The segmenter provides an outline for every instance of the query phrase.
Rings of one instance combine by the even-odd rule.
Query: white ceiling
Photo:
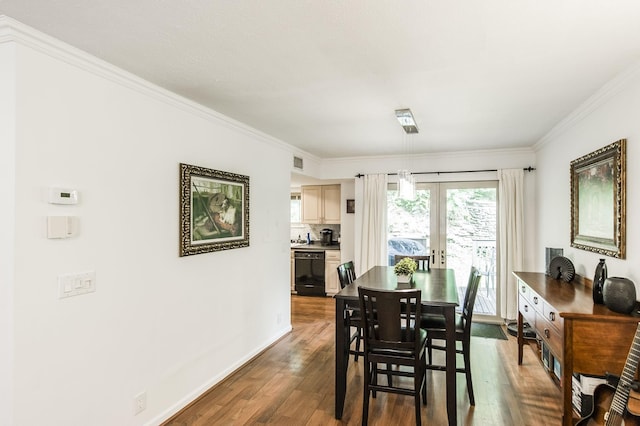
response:
[[[401,154],[406,152],[421,153],[531,146],[608,81],[640,59],[640,2],[613,0],[315,0],[0,0],[0,12],[168,89],[322,158]],[[406,138],[394,115],[395,108],[412,108],[421,133]]]

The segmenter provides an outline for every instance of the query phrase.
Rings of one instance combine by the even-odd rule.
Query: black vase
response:
[[[636,293],[635,284],[630,280],[626,278],[614,277],[606,278],[603,288],[603,296],[604,304],[611,310],[616,312],[628,314],[631,313],[636,305]]]
[[[604,304],[603,293],[603,289],[604,283],[607,277],[607,267],[605,263],[605,259],[600,259],[595,271],[592,290],[593,290],[593,302],[596,304]]]

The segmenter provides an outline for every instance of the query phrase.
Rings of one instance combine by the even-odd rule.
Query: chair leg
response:
[[[463,351],[464,365],[467,387],[469,397],[470,405],[475,406],[475,401],[472,381],[470,360],[470,356],[469,343],[467,342],[463,342]]]
[[[427,339],[427,343],[428,361],[428,365],[432,365],[432,339],[428,337]]]
[[[371,372],[370,364],[365,356],[364,379],[364,388],[363,403],[362,422],[362,426],[367,426],[368,422],[369,397],[370,391],[369,389],[371,380],[371,376],[372,370]]]
[[[421,413],[420,398],[421,400],[419,385],[416,385],[415,390],[415,394],[414,398],[416,421],[416,426],[421,426]],[[415,381],[417,383],[421,382],[420,381],[416,376]]]
[[[357,362],[358,360],[360,350],[361,338],[361,332],[360,328],[358,328],[356,336],[356,352],[354,357],[354,361]]]
[[[423,371],[421,366],[416,366],[415,368],[413,380],[414,380],[414,399],[416,422],[416,426],[421,426],[421,405],[420,403],[423,385]]]
[[[422,367],[421,380],[423,381],[422,388],[422,393],[423,403],[426,407],[427,403],[427,378],[426,374],[427,372],[426,365],[423,365]]]
[[[377,368],[377,363],[373,363],[375,364],[372,364],[372,368],[370,374],[369,381],[370,385],[372,383],[377,385],[377,377],[378,373]],[[372,390],[371,393],[373,398],[377,398],[377,394],[375,390]]]

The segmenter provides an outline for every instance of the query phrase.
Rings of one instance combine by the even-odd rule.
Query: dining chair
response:
[[[354,361],[358,362],[358,356],[365,354],[360,350],[361,344],[362,328],[362,324],[359,304],[351,304],[347,303],[347,319],[349,326],[349,330],[352,326],[357,330],[350,336],[349,343],[349,353],[354,355]],[[355,281],[356,277],[353,261],[349,261],[338,266],[337,270],[341,288],[343,288]],[[355,350],[351,349],[351,345],[355,340]]]
[[[418,270],[430,271],[430,256],[426,255],[427,256],[409,255],[395,255],[394,260],[394,264],[396,264],[402,259],[407,257],[412,259],[416,262],[418,266]]]
[[[421,315],[421,291],[413,289],[395,290],[379,290],[359,287],[358,290],[363,323],[364,341],[364,391],[362,425],[367,425],[370,394],[375,398],[378,391],[414,396],[415,406],[416,425],[421,426],[420,394],[425,405],[426,403],[426,345],[427,333],[419,327]],[[408,387],[405,380],[390,380],[391,376],[412,377],[414,386]],[[387,375],[387,385],[378,383],[378,373]],[[385,365],[380,369],[379,364]]]
[[[456,368],[456,372],[465,374],[470,405],[475,405],[470,362],[470,344],[472,317],[477,293],[481,277],[481,275],[475,267],[472,267],[470,273],[468,282],[465,294],[461,313],[456,313],[455,324],[455,338],[456,342],[461,342],[461,348],[456,347],[456,353],[463,355],[464,367]],[[423,314],[421,320],[421,326],[427,333],[427,344],[428,362],[426,368],[430,370],[436,370],[445,371],[447,366],[441,365],[434,365],[432,361],[432,350],[446,350],[446,346],[433,344],[433,340],[445,340],[446,334],[444,316],[435,314]]]
[[[337,267],[338,275],[341,287],[342,288],[356,280],[356,277],[354,265],[353,261],[349,261],[340,265]]]

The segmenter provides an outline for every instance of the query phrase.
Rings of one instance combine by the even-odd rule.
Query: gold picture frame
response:
[[[249,246],[249,176],[205,168],[203,167],[180,163],[180,241],[179,256],[184,256],[245,247]]]
[[[577,248],[616,258],[624,259],[626,255],[626,139],[622,139],[571,162],[570,168],[571,178],[571,246]]]

